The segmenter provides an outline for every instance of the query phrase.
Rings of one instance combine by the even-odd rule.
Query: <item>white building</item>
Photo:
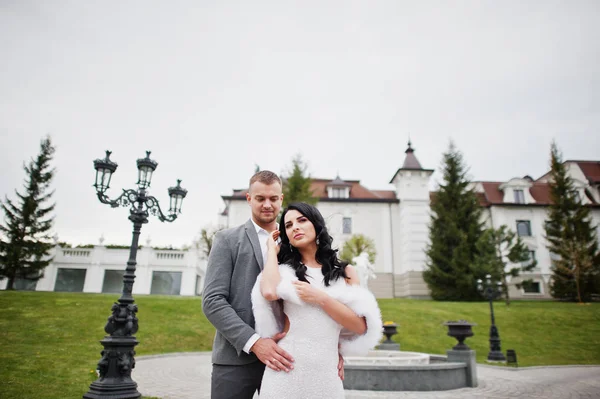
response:
[[[420,165],[409,142],[403,165],[394,174],[389,182],[394,185],[395,190],[369,190],[357,180],[327,179],[313,179],[312,191],[319,199],[317,206],[325,218],[338,249],[353,234],[364,234],[374,240],[377,254],[374,266],[377,278],[368,280],[371,290],[379,297],[395,297],[428,298],[429,290],[421,277],[426,261],[425,252],[428,242],[428,227],[430,220],[430,198],[436,194],[429,191],[429,181],[433,171]],[[549,200],[548,173],[536,180],[528,176],[503,182],[477,181],[472,184],[484,209],[483,218],[488,227],[498,227],[504,224],[519,233],[537,262],[536,268],[511,282],[510,292],[511,298],[550,299],[549,288],[551,258],[544,237],[544,226]],[[92,248],[53,248],[53,263],[45,271],[44,277],[37,282],[17,281],[16,289],[32,289],[40,291],[103,292],[117,293],[122,291],[122,277],[129,254],[128,249],[112,249],[99,245]],[[206,261],[197,249],[182,251],[151,249],[149,245],[138,250],[136,278],[132,294],[200,295],[206,267]],[[593,224],[600,225],[600,161],[565,161],[569,175],[573,178],[581,199],[592,210]],[[247,189],[238,189],[228,196],[221,196],[226,205],[220,220],[221,227],[232,227],[245,223],[251,215],[245,196]],[[514,286],[524,278],[533,279],[535,284],[527,292]],[[7,280],[0,280],[0,289],[5,289]]]
[[[44,277],[36,282],[18,279],[15,283],[15,289],[44,291],[100,293],[121,293],[123,286],[123,275],[129,255],[129,249],[111,249],[99,244],[93,248],[62,248],[57,246],[52,250],[53,262],[44,270]],[[191,296],[201,294],[205,265],[205,261],[200,258],[196,250],[183,251],[171,250],[156,250],[149,247],[141,247],[137,253],[136,277],[133,288],[133,295],[146,294],[177,295]],[[0,289],[6,289],[7,279],[0,280]]]
[[[429,180],[434,170],[422,168],[409,142],[404,162],[390,180],[396,190],[371,190],[361,185],[359,180],[342,180],[339,176],[334,179],[313,179],[312,192],[319,199],[318,206],[339,249],[352,234],[363,234],[375,240],[377,254],[375,263],[376,279],[369,280],[370,289],[379,297],[429,298],[429,291],[421,276],[425,267],[430,217],[430,199],[435,193],[429,191]],[[474,182],[474,188],[484,209],[484,220],[489,227],[498,227],[504,224],[519,233],[537,261],[537,268],[512,281],[510,289],[511,298],[550,298],[548,287],[551,261],[546,245],[543,228],[549,203],[548,173],[535,181],[529,177],[512,179],[506,182]],[[565,161],[568,171],[575,181],[583,201],[592,208],[593,221],[597,227],[600,222],[600,161]],[[245,196],[247,189],[234,189],[232,195],[222,196],[226,207],[221,216],[221,224],[227,228],[243,224],[251,215]],[[533,279],[534,283],[526,292],[513,285],[524,278]]]
[[[524,273],[511,283],[516,283],[524,279],[532,279],[535,285],[526,292],[522,289],[517,289],[515,284],[511,284],[509,294],[514,298],[550,298],[549,284],[550,280],[552,257],[546,246],[545,231],[544,227],[550,202],[550,188],[549,184],[550,172],[535,180],[528,176],[521,178],[513,178],[506,182],[492,182],[488,181],[474,182],[476,192],[484,209],[484,217],[488,226],[496,228],[504,224],[516,231],[530,250],[531,257],[537,261],[537,266],[530,272]],[[592,223],[598,228],[600,224],[600,161],[564,161],[567,172],[573,180],[582,203],[591,208]]]

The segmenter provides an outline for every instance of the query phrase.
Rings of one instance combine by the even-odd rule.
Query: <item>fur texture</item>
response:
[[[339,284],[325,288],[325,292],[351,309],[358,315],[366,318],[367,330],[365,334],[359,336],[343,328],[340,336],[340,353],[344,356],[356,356],[365,355],[382,339],[382,322],[380,310],[373,294],[367,289],[357,286]],[[258,277],[251,294],[252,304],[255,320],[255,330],[262,337],[270,337],[282,331],[284,327],[284,316],[280,302],[268,302],[260,292],[261,273]],[[297,279],[292,268],[287,265],[279,265],[281,280],[277,288],[277,295],[284,300],[299,304],[303,303],[298,296],[292,282]]]

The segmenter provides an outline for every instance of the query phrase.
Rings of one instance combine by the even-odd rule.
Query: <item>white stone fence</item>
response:
[[[121,276],[125,269],[129,256],[129,249],[114,249],[99,245],[92,248],[63,248],[56,246],[52,252],[53,262],[45,269],[44,277],[36,283],[19,281],[16,288],[40,291],[65,291],[94,293],[109,292],[113,293],[122,291]],[[164,294],[192,296],[201,294],[207,262],[196,249],[184,250],[157,250],[150,247],[141,247],[137,253],[136,277],[133,288],[133,294]],[[5,289],[8,281],[0,279],[0,289]]]

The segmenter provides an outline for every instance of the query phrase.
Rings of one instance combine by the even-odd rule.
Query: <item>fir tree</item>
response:
[[[311,185],[312,181],[307,173],[307,166],[303,161],[301,155],[297,154],[292,161],[292,168],[287,177],[283,180],[283,195],[284,193],[283,204],[284,208],[294,202],[304,202],[315,205],[319,198],[314,197],[312,192]]]
[[[475,264],[478,270],[486,270],[491,275],[494,280],[502,282],[503,295],[505,299],[506,305],[510,305],[510,301],[507,276],[514,278],[519,276],[522,271],[531,271],[536,265],[536,261],[531,259],[530,250],[516,233],[508,228],[505,224],[496,229],[491,228],[485,230],[477,244],[478,249]],[[529,279],[517,284],[517,289],[531,281]],[[519,266],[508,268],[510,264],[519,264]]]
[[[47,192],[55,171],[49,167],[55,150],[51,143],[50,136],[41,141],[39,154],[24,167],[27,177],[25,181],[25,193],[21,194],[16,190],[17,202],[13,202],[7,197],[1,205],[5,215],[5,225],[0,224],[0,230],[3,234],[0,238],[0,277],[8,279],[7,290],[14,289],[15,280],[19,278],[36,281],[43,277],[43,272],[52,260],[48,257],[53,246],[49,234],[54,218],[49,215],[56,205],[44,205],[50,198],[53,192]]]
[[[482,211],[475,193],[469,187],[470,182],[468,181],[462,155],[451,142],[448,150],[443,156],[442,168],[443,172],[443,181],[431,204],[431,221],[429,227],[430,244],[426,252],[427,258],[427,267],[423,274],[424,279],[430,290],[432,298],[438,300],[454,300],[459,301],[481,299],[476,287],[476,280],[485,273],[477,270],[474,260],[477,253],[477,243],[483,231],[483,225],[480,221]]]
[[[551,284],[551,295],[557,299],[577,300],[578,302],[589,301],[592,294],[598,293],[598,276],[600,272],[600,256],[596,231],[597,227],[592,225],[589,207],[583,205],[572,180],[568,174],[557,145],[554,141],[551,146],[551,169],[550,188],[551,204],[548,211],[548,218],[545,227],[547,246],[553,257]]]

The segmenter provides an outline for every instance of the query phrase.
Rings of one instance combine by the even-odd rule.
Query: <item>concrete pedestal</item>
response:
[[[476,352],[473,350],[447,350],[447,361],[450,362],[462,363],[466,364],[466,382],[468,387],[477,387],[478,385],[477,375]]]
[[[382,343],[378,345],[377,344],[376,349],[381,350],[395,350],[399,351],[400,349],[400,344],[396,343]]]

